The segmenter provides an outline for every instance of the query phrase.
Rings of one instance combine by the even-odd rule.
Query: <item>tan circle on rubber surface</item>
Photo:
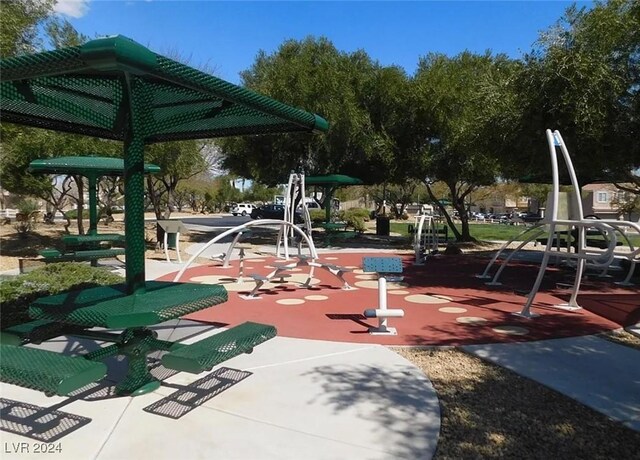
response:
[[[306,302],[302,299],[281,299],[276,301],[276,303],[283,305],[297,305],[305,303]]]
[[[507,326],[498,326],[491,328],[496,332],[501,334],[514,335],[525,335],[529,333],[529,329],[522,327],[505,325]]]
[[[305,300],[314,301],[321,301],[326,300],[330,297],[323,295],[309,295],[304,297]]]
[[[459,323],[473,326],[476,325],[482,325],[487,322],[486,318],[466,316],[468,317],[459,317],[455,319]]]
[[[354,284],[359,287],[371,289],[378,289],[378,280],[366,280],[364,281],[358,281]],[[387,282],[387,290],[394,289],[400,289],[409,287],[409,285],[405,283],[395,282]]]
[[[405,300],[412,303],[429,304],[442,304],[451,302],[453,300],[450,298],[445,296],[435,295],[416,294],[410,295],[405,297]]]
[[[459,313],[463,313],[467,312],[467,309],[459,307],[443,307],[439,309],[440,312],[447,313],[452,313],[454,314]]]
[[[377,276],[374,274],[362,274],[354,276],[356,279],[367,280],[377,280]]]

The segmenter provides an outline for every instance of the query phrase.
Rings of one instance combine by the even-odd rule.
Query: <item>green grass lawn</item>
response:
[[[523,231],[525,227],[521,226],[515,226],[500,224],[470,224],[470,232],[473,237],[479,240],[507,240],[512,237]],[[410,236],[408,229],[410,222],[390,222],[390,231],[394,233],[398,233],[404,236]],[[453,240],[453,232],[449,231],[449,238]],[[446,224],[439,224],[440,228]],[[456,228],[460,229],[459,224]]]
[[[478,240],[489,240],[506,241],[524,231],[527,227],[521,226],[498,224],[482,224],[470,223],[470,235]],[[390,224],[390,231],[396,233],[409,237],[408,228],[410,221],[400,222],[392,222]],[[632,244],[636,247],[640,246],[640,235],[630,235],[629,238]],[[449,238],[453,240],[453,233],[449,230]],[[620,236],[618,240],[624,242]],[[459,223],[456,228],[460,229]],[[440,226],[445,225],[440,223]],[[520,242],[522,239],[518,239]]]

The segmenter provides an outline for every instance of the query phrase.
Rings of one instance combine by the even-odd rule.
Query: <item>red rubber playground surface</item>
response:
[[[315,269],[313,287],[308,289],[300,286],[307,278],[309,267],[301,267],[293,271],[279,283],[265,285],[258,299],[248,300],[242,299],[256,284],[245,275],[255,274],[265,275],[272,271],[275,258],[244,259],[244,280],[238,284],[239,267],[236,259],[227,270],[216,264],[189,268],[180,281],[224,284],[229,292],[229,302],[186,316],[186,319],[223,325],[235,325],[248,320],[276,325],[279,336],[336,341],[398,345],[459,345],[485,343],[527,341],[594,334],[637,322],[640,314],[640,290],[636,288],[620,288],[611,281],[585,280],[578,300],[583,309],[571,312],[552,307],[569,299],[569,292],[561,283],[571,282],[571,273],[552,268],[548,269],[532,310],[541,316],[533,319],[520,318],[511,314],[520,310],[526,299],[524,294],[532,285],[537,272],[537,264],[515,263],[505,270],[502,277],[503,286],[490,288],[474,276],[484,269],[488,259],[470,255],[433,257],[423,266],[415,266],[411,257],[403,255],[403,282],[388,282],[388,308],[401,308],[406,312],[404,318],[389,318],[389,325],[397,329],[397,336],[372,336],[367,331],[368,327],[377,325],[378,320],[363,317],[364,309],[378,307],[378,285],[374,274],[363,273],[360,268],[364,256],[394,256],[389,253],[363,253],[337,252],[320,256],[322,262],[351,268],[355,271],[344,274],[348,283],[357,289],[342,290],[340,280],[325,270]],[[174,273],[159,279],[173,280]]]

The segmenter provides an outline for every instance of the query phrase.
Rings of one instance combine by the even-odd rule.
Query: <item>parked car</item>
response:
[[[278,219],[283,220],[284,218],[285,211],[284,205],[278,204],[267,204],[253,209],[250,215],[252,219]],[[303,220],[299,211],[297,211],[295,217],[295,223],[301,223]]]
[[[524,222],[531,223],[536,223],[542,219],[542,218],[539,214],[535,213],[528,213],[521,217],[521,218]]]
[[[240,203],[231,209],[231,215],[236,216],[240,215],[245,216],[250,215],[252,211],[256,208],[255,205],[248,203]]]
[[[284,219],[284,206],[280,204],[266,204],[253,209],[250,214],[251,219]]]

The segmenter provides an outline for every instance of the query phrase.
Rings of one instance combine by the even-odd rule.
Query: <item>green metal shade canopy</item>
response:
[[[332,187],[354,185],[362,185],[363,181],[359,179],[344,175],[332,174],[334,175],[310,176],[305,177],[305,183],[308,185],[330,186]]]
[[[0,116],[2,121],[123,141],[124,145],[125,214],[127,286],[130,292],[144,292],[145,282],[144,200],[143,159],[145,145],[156,142],[240,135],[294,132],[322,132],[328,130],[328,123],[321,117],[287,105],[225,81],[160,55],[123,36],[112,36],[91,41],[79,46],[0,60]]]
[[[29,168],[32,172],[36,172],[44,174],[68,174],[81,175],[86,177],[91,176],[118,176],[123,174],[124,168],[124,160],[120,158],[89,156],[68,156],[54,158],[33,160],[30,164]],[[153,174],[158,173],[162,170],[159,166],[146,163],[143,168],[145,174]]]
[[[323,200],[326,216],[326,222],[330,222],[331,212],[331,207],[332,197],[338,187],[354,185],[362,185],[363,181],[357,178],[351,177],[346,175],[332,174],[333,175],[309,176],[305,177],[305,185],[313,185],[321,187],[323,190]]]
[[[97,181],[99,177],[108,176],[122,176],[124,173],[124,160],[119,158],[86,156],[75,156],[71,157],[63,157],[35,160],[30,163],[29,170],[43,174],[56,174],[81,175],[88,178],[89,204],[89,234],[93,235],[97,234],[97,224],[98,220],[97,205]],[[144,174],[152,174],[160,172],[160,167],[153,164],[144,164]]]

